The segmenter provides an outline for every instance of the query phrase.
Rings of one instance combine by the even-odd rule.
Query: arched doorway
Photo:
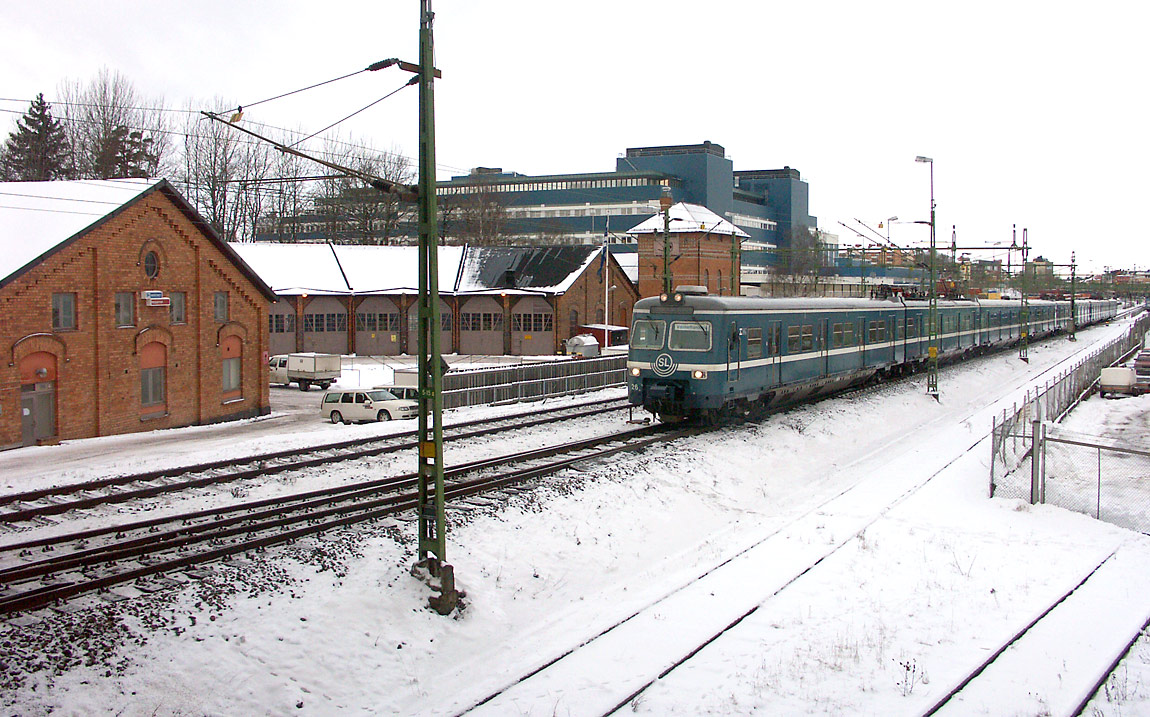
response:
[[[55,387],[57,373],[55,356],[47,352],[35,352],[23,358],[19,363],[19,370],[21,385],[22,445],[33,445],[38,441],[55,437],[57,433]]]

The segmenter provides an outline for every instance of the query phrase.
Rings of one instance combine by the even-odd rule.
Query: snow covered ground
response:
[[[464,609],[447,619],[424,609],[428,589],[409,575],[415,530],[411,521],[386,522],[254,555],[177,589],[113,603],[89,597],[86,609],[47,617],[30,627],[0,627],[0,686],[7,711],[24,714],[453,714],[507,689],[476,710],[485,714],[600,714],[648,683],[622,710],[645,714],[920,714],[971,668],[1108,557],[1106,600],[1087,613],[1085,633],[1110,637],[1150,618],[1149,537],[1055,508],[987,498],[990,416],[1056,363],[1115,333],[1115,326],[1080,332],[1078,344],[1055,340],[1030,349],[1030,365],[1008,353],[942,370],[940,403],[924,395],[921,379],[799,408],[754,426],[735,427],[550,479],[497,507],[480,502],[449,510],[448,557],[466,594]],[[274,416],[239,426],[180,429],[167,445],[128,436],[0,454],[0,487],[61,480],[62,464],[70,481],[114,468],[121,472],[194,459],[404,428],[401,423],[344,427],[302,421],[287,437],[263,429],[283,419]],[[1080,695],[1072,656],[1109,662],[1106,645],[1057,635],[1040,642],[1029,672],[1009,672],[989,701],[964,703],[955,714],[1062,714]],[[1150,714],[1150,647],[1138,646],[1085,714]],[[394,468],[390,459],[271,480],[261,493],[378,476]],[[1103,435],[1114,408],[1128,420],[1148,398],[1085,404],[1099,413],[1074,430]],[[510,449],[478,441],[448,447],[448,464]],[[516,436],[517,446],[565,439],[549,428]],[[508,409],[473,408],[449,413],[447,421]],[[599,419],[567,429],[572,435],[607,429]],[[688,660],[688,653],[711,636],[716,638]],[[505,689],[537,669],[531,681]]]

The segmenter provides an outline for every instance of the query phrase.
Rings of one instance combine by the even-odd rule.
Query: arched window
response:
[[[143,346],[139,353],[141,384],[141,407],[142,413],[147,414],[165,413],[167,409],[166,402],[166,358],[167,348],[164,344],[153,341]]]
[[[242,354],[243,350],[241,338],[235,335],[224,338],[221,344],[222,366],[222,397],[225,402],[242,398]]]
[[[160,268],[158,254],[154,251],[147,251],[143,258],[143,265],[145,274],[149,278],[155,278],[158,276]]]

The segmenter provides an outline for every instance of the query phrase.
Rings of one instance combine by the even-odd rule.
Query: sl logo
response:
[[[652,371],[657,375],[661,377],[667,377],[676,371],[676,364],[673,358],[668,354],[662,352],[655,360],[652,365]]]

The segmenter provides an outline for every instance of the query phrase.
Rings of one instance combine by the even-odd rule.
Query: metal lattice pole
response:
[[[440,353],[441,320],[438,284],[434,101],[434,62],[431,0],[421,0],[419,79],[419,190],[418,213],[419,248],[418,361],[419,391],[418,461],[419,490],[417,566],[424,566],[432,577],[439,579],[440,595],[430,599],[431,606],[443,615],[454,610],[459,596],[454,588],[453,570],[446,562],[444,475],[442,447],[442,361]]]

